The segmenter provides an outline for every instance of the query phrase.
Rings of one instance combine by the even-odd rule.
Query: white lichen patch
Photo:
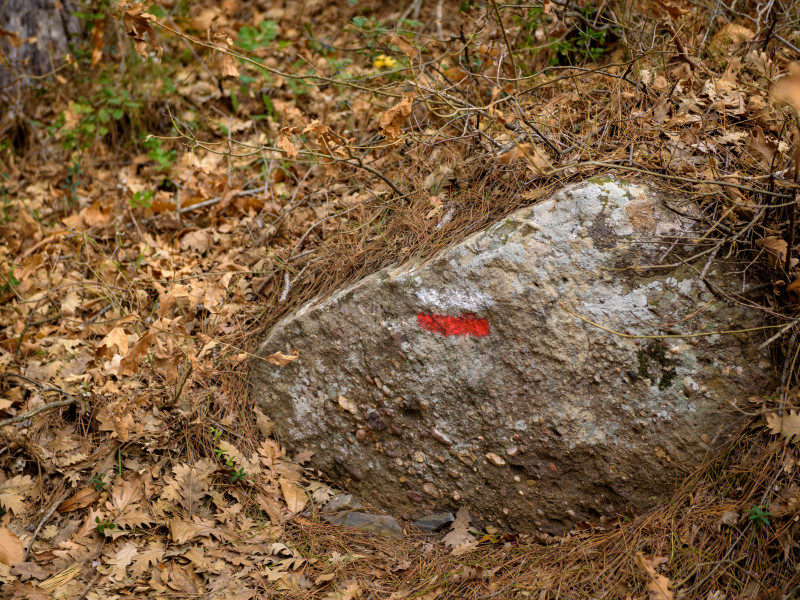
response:
[[[437,289],[426,287],[418,288],[414,293],[421,306],[430,310],[457,310],[473,312],[478,312],[493,306],[492,298],[488,293],[473,289],[463,289],[452,287]]]

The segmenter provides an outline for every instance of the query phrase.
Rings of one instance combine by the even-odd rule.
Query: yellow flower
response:
[[[376,57],[373,62],[373,67],[377,69],[384,68],[393,68],[397,66],[398,62],[397,60],[391,57],[381,54]]]

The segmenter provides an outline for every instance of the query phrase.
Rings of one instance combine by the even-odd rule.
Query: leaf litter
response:
[[[800,512],[797,473],[797,369],[788,362],[777,394],[742,405],[764,419],[679,487],[671,501],[642,516],[579,524],[566,536],[498,534],[463,507],[443,540],[413,534],[400,543],[327,525],[316,512],[337,491],[331,482],[304,467],[311,449],[290,456],[271,435],[272,422],[247,399],[247,366],[263,330],[302,302],[397,260],[426,256],[564,183],[598,174],[660,177],[671,190],[694,198],[710,233],[693,243],[710,257],[736,246],[746,271],[766,282],[760,305],[781,332],[776,354],[794,357],[800,284],[793,213],[799,156],[797,39],[787,25],[794,3],[769,3],[775,19],[768,24],[755,2],[736,8],[658,1],[632,13],[615,5],[544,2],[537,12],[505,4],[497,14],[448,3],[411,3],[405,18],[393,7],[316,2],[255,9],[228,0],[194,5],[188,14],[168,16],[146,4],[125,5],[97,22],[85,60],[90,78],[75,76],[74,89],[41,88],[51,102],[31,101],[0,121],[12,145],[3,147],[0,289],[0,393],[0,582],[13,598],[147,596],[375,598],[380,597],[556,597],[614,590],[623,598],[760,597],[798,586],[795,518]],[[155,135],[116,162],[121,131],[110,126],[120,92],[107,101],[102,82],[127,56],[112,37],[121,30],[143,61],[130,67],[164,66],[166,78],[140,78],[157,105],[139,100],[132,112]],[[300,357],[292,348],[276,349],[265,359],[287,368]],[[341,395],[338,406],[351,411],[353,402]],[[16,34],[0,31],[13,46]]]

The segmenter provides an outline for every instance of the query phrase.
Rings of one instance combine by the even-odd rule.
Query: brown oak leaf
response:
[[[407,95],[401,101],[384,112],[380,117],[379,124],[381,130],[385,138],[390,141],[394,141],[399,140],[402,136],[402,126],[411,114],[414,95]]]

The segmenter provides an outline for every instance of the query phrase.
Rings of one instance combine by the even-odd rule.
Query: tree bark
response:
[[[41,76],[52,72],[64,63],[64,58],[68,51],[70,38],[82,32],[82,22],[72,14],[76,7],[68,0],[0,0],[0,95],[9,95],[34,81],[32,77]]]

